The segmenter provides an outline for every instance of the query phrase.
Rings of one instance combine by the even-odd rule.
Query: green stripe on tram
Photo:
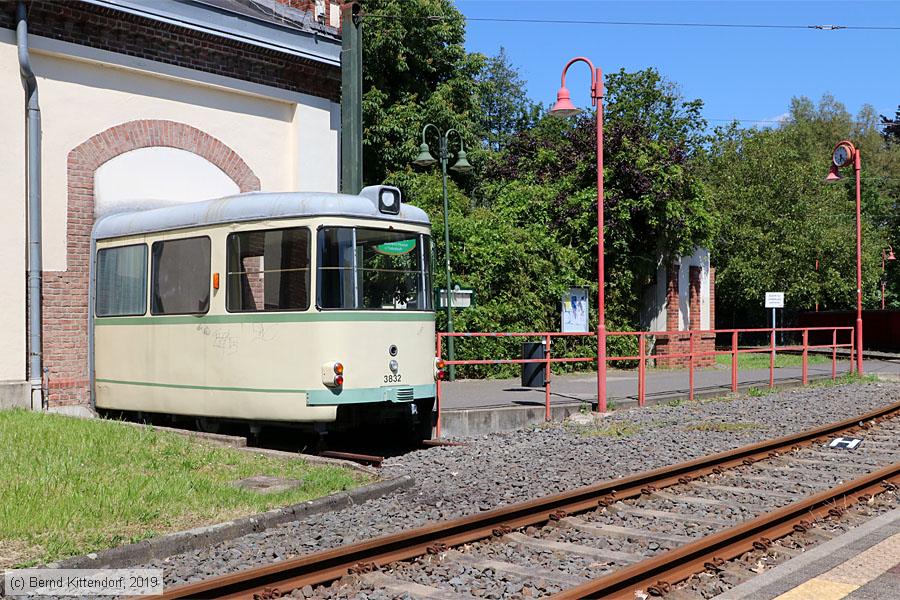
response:
[[[275,393],[279,394],[292,393],[306,393],[308,390],[298,389],[253,388],[243,387],[209,386],[182,384],[175,384],[151,382],[139,381],[131,381],[102,378],[97,378],[95,382],[104,383],[149,387],[155,387],[181,389],[220,391],[244,392],[263,393]]]
[[[282,313],[255,313],[200,315],[115,317],[95,317],[94,326],[139,325],[185,325],[208,324],[249,323],[333,322],[434,322],[434,313],[374,312],[339,312]]]

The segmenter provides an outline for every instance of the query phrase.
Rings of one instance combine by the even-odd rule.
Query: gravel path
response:
[[[448,519],[673,463],[817,426],[869,411],[900,399],[900,386],[883,382],[800,389],[764,396],[619,411],[595,424],[555,423],[519,431],[487,435],[469,440],[468,446],[436,447],[385,460],[383,476],[412,475],[417,483],[408,490],[344,510],[297,521],[205,549],[154,562],[144,566],[164,569],[168,586],[302,555],[375,536],[417,527],[430,520]]]

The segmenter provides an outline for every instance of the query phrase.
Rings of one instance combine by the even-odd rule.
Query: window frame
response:
[[[275,313],[308,312],[312,305],[312,296],[317,293],[313,288],[312,272],[314,263],[313,258],[313,234],[311,228],[307,225],[251,229],[231,232],[226,236],[225,251],[225,312],[231,314],[252,314]],[[302,308],[277,309],[269,310],[246,310],[234,311],[229,309],[228,260],[230,249],[229,243],[233,236],[242,234],[275,231],[284,231],[294,229],[305,229],[308,235],[307,242],[307,253],[309,260],[307,271],[307,284],[308,292],[306,305]]]
[[[97,248],[94,259],[95,270],[94,279],[93,317],[101,319],[110,318],[143,316],[147,314],[149,309],[149,295],[150,287],[148,283],[148,277],[150,269],[150,251],[146,241],[118,246],[110,246],[103,248]],[[144,311],[137,313],[126,313],[110,315],[100,315],[98,312],[98,295],[100,263],[100,253],[106,251],[123,249],[143,246],[145,259],[143,272],[144,290],[142,306]]]
[[[150,260],[148,264],[150,265],[150,284],[148,290],[148,308],[150,316],[202,316],[208,314],[211,307],[213,299],[212,286],[212,267],[213,247],[210,235],[199,235],[187,237],[178,237],[166,239],[154,240],[150,246]],[[207,263],[207,278],[208,302],[205,311],[181,312],[168,312],[162,313],[154,312],[153,307],[153,298],[158,270],[152,269],[155,262],[153,255],[153,247],[157,244],[170,242],[194,240],[196,239],[206,239],[209,244],[209,260]]]
[[[315,265],[316,274],[315,283],[315,306],[318,311],[349,311],[387,313],[435,313],[433,283],[433,242],[431,231],[424,232],[390,228],[382,228],[356,224],[347,225],[341,224],[321,224],[316,228]],[[320,231],[327,228],[341,228],[352,229],[355,243],[357,229],[367,229],[392,233],[409,234],[420,236],[416,246],[421,248],[417,264],[421,265],[424,260],[423,252],[425,245],[422,240],[423,236],[428,238],[429,264],[429,273],[418,271],[421,275],[417,280],[426,278],[430,281],[432,289],[428,291],[432,307],[428,309],[400,309],[366,308],[359,307],[347,308],[323,307],[320,303],[320,297],[321,283],[319,274],[322,268],[319,252],[319,235]],[[356,253],[353,252],[353,270],[356,271]],[[355,298],[357,281],[354,275],[353,280]]]

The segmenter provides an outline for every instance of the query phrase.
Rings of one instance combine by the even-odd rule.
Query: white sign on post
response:
[[[784,308],[784,292],[765,292],[765,308]]]

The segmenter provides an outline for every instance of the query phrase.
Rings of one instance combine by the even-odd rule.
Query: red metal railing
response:
[[[638,406],[644,406],[646,398],[646,368],[648,360],[660,360],[687,359],[689,400],[693,400],[695,391],[694,376],[696,359],[729,354],[731,358],[731,391],[738,392],[738,355],[767,353],[769,357],[769,386],[773,388],[775,381],[775,356],[778,351],[801,352],[801,381],[805,386],[808,382],[808,356],[810,350],[830,349],[832,362],[831,378],[837,378],[837,348],[848,348],[850,352],[850,374],[854,371],[855,340],[853,327],[790,327],[781,328],[693,330],[685,331],[608,332],[607,337],[637,337],[638,355],[606,356],[606,363],[637,361]],[[540,338],[545,346],[545,358],[445,360],[445,365],[490,365],[543,363],[545,371],[545,419],[550,421],[551,369],[552,363],[570,363],[597,362],[597,357],[552,357],[553,338],[586,338],[596,340],[596,333],[528,332],[489,333],[438,332],[436,342],[436,355],[441,358],[444,338]],[[687,344],[688,352],[647,353],[647,337],[668,339]],[[697,350],[695,340],[698,336],[708,338],[725,334],[730,335],[730,349]],[[764,346],[739,347],[739,334],[766,335],[770,343]],[[437,421],[436,436],[441,436],[442,394],[442,382],[438,380],[436,394]],[[775,337],[779,334],[800,334],[801,344],[777,345]],[[820,339],[825,332],[831,332],[831,343],[810,345],[809,332],[814,332]],[[840,332],[846,332],[849,341],[845,343],[839,340]]]

